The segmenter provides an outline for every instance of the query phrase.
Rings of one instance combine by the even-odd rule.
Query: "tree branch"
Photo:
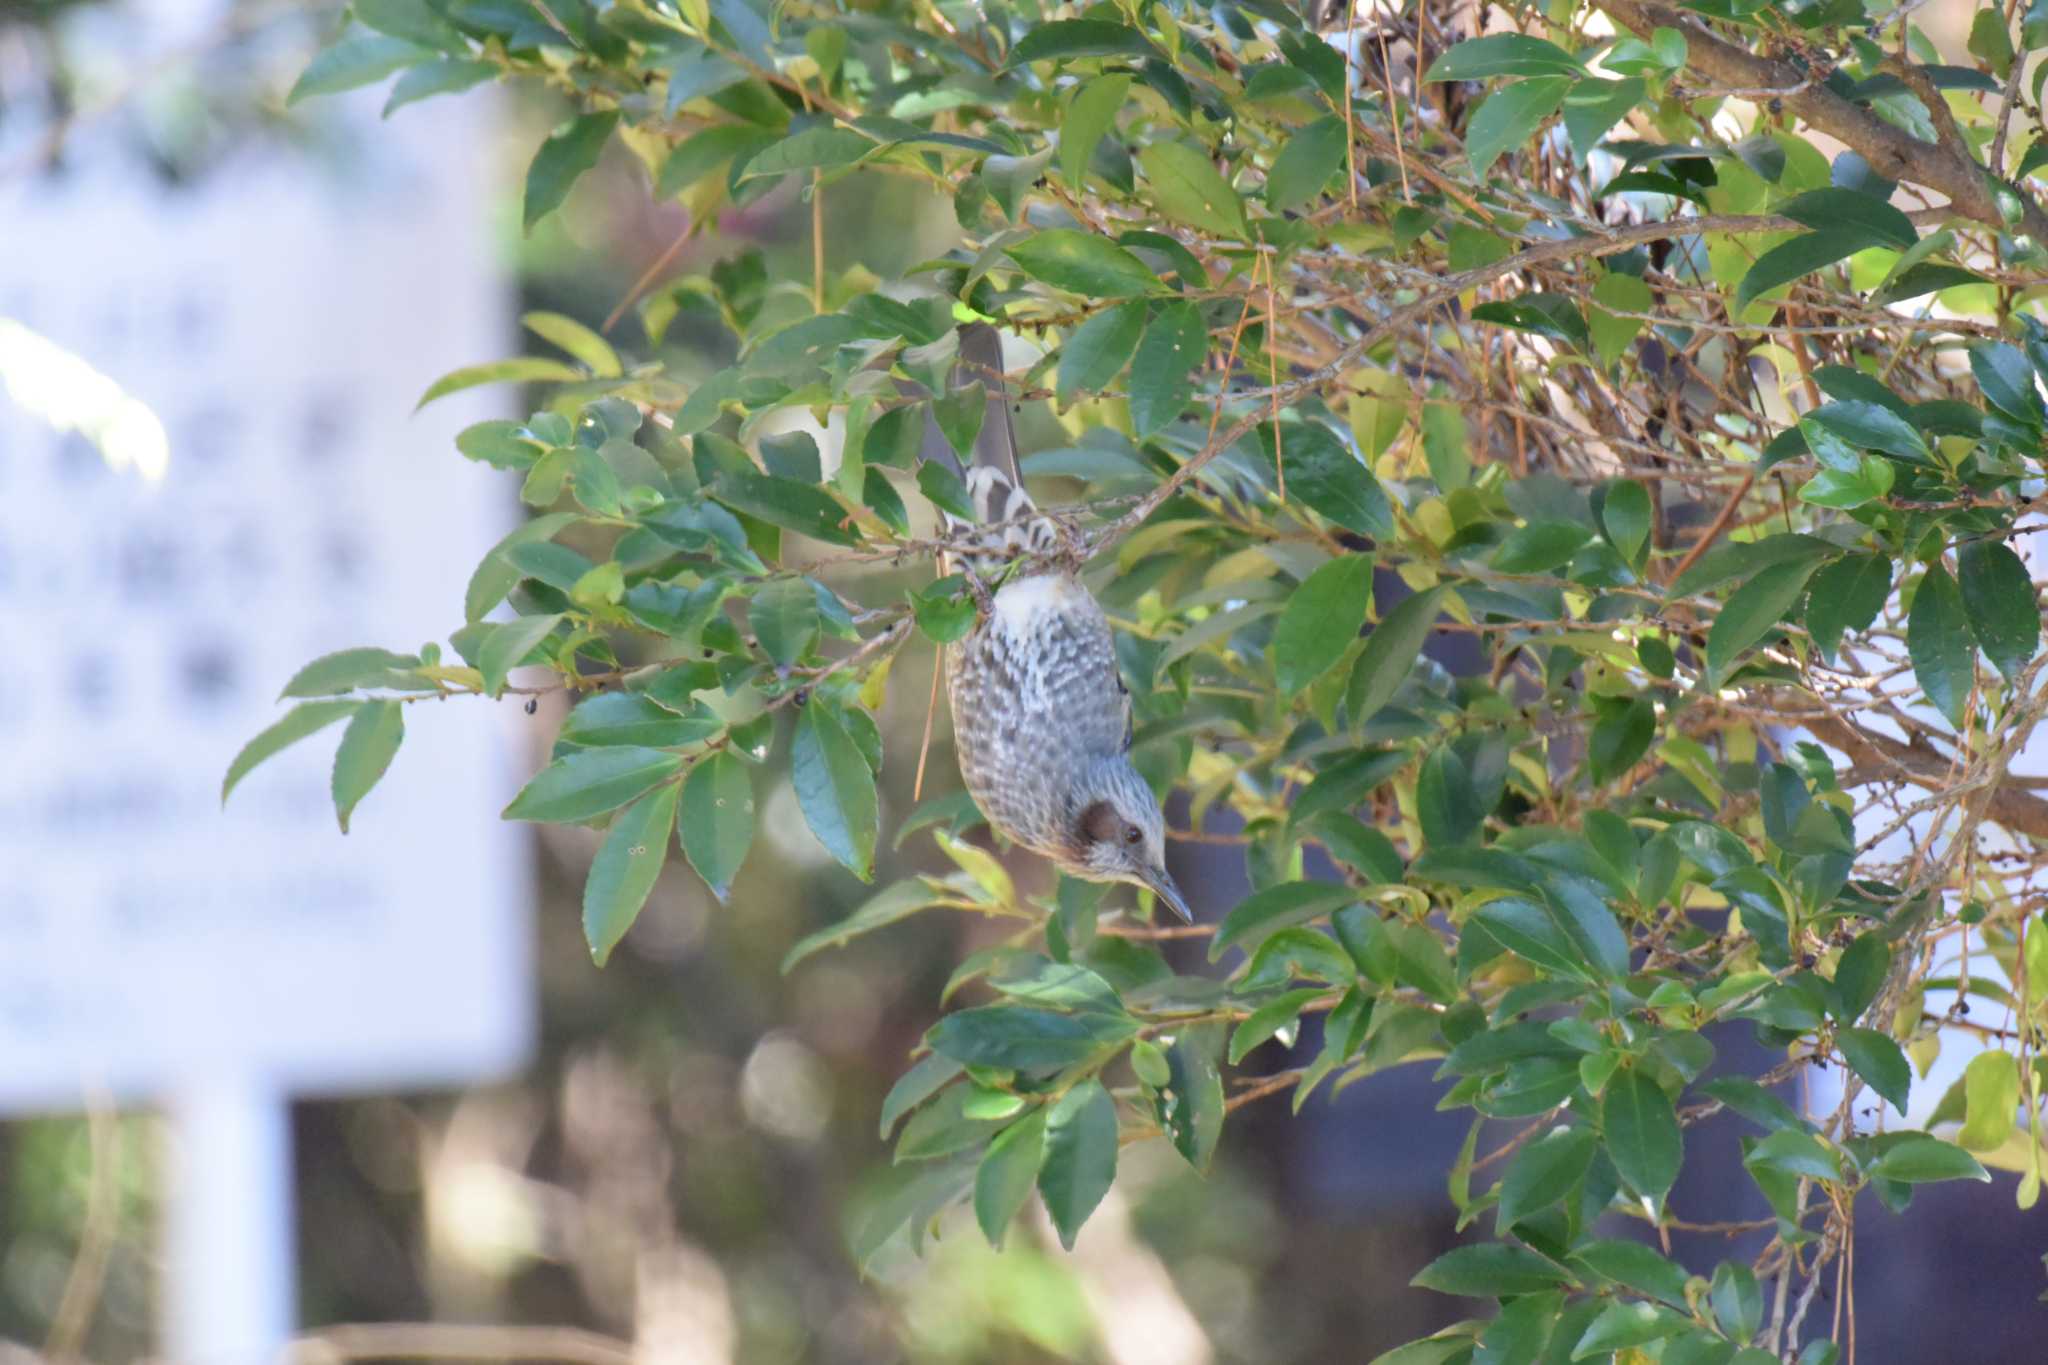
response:
[[[1921,185],[1947,196],[1955,213],[2002,231],[2008,228],[1992,192],[1990,172],[1961,149],[1924,141],[1887,122],[1875,114],[1817,83],[1779,96],[1783,104],[1813,129],[1838,139],[1860,155],[1882,176]],[[1657,27],[1675,28],[1687,39],[1687,67],[1718,86],[1778,88],[1799,86],[1805,74],[1791,63],[1760,56],[1722,39],[1689,16],[1667,5],[1636,0],[1595,0],[1618,24],[1647,40]],[[2021,228],[2038,242],[2048,245],[2048,213],[2029,195],[2001,180],[2023,206]],[[1946,105],[1930,110],[1936,119],[1947,113]]]

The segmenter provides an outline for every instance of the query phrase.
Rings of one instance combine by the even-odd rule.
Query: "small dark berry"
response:
[[[525,704],[525,712],[529,715],[537,714],[537,698],[533,697],[529,697]]]
[[[808,697],[808,689],[800,688],[795,692],[793,700],[795,705],[801,707],[807,703]]]

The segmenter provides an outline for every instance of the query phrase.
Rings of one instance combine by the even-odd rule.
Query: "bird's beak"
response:
[[[1146,869],[1143,884],[1150,890],[1184,923],[1193,923],[1192,912],[1180,890],[1168,872],[1162,867]]]

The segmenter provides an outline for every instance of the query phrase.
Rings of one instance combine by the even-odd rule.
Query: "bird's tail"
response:
[[[1052,555],[1060,549],[1058,527],[1040,514],[1021,480],[1013,416],[1002,356],[1000,333],[985,323],[973,323],[960,328],[959,358],[950,382],[958,389],[979,381],[988,392],[987,408],[974,447],[974,463],[963,476],[974,517],[973,527],[950,514],[943,514],[948,537],[967,541],[958,553],[947,556],[946,573],[968,568],[985,578],[1019,557]]]

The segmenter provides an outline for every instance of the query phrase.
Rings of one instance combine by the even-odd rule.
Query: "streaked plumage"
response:
[[[961,773],[972,796],[998,832],[1044,855],[1072,875],[1095,881],[1126,881],[1148,887],[1184,919],[1188,908],[1164,866],[1164,821],[1156,797],[1129,760],[1132,706],[1117,667],[1109,621],[1078,575],[1075,552],[1051,520],[1040,515],[1017,479],[1009,403],[996,385],[966,482],[982,535],[968,552],[950,557],[943,570],[973,572],[985,582],[999,582],[975,628],[947,649],[949,692]],[[977,324],[962,331],[963,383],[1002,373],[999,339],[994,330]]]

